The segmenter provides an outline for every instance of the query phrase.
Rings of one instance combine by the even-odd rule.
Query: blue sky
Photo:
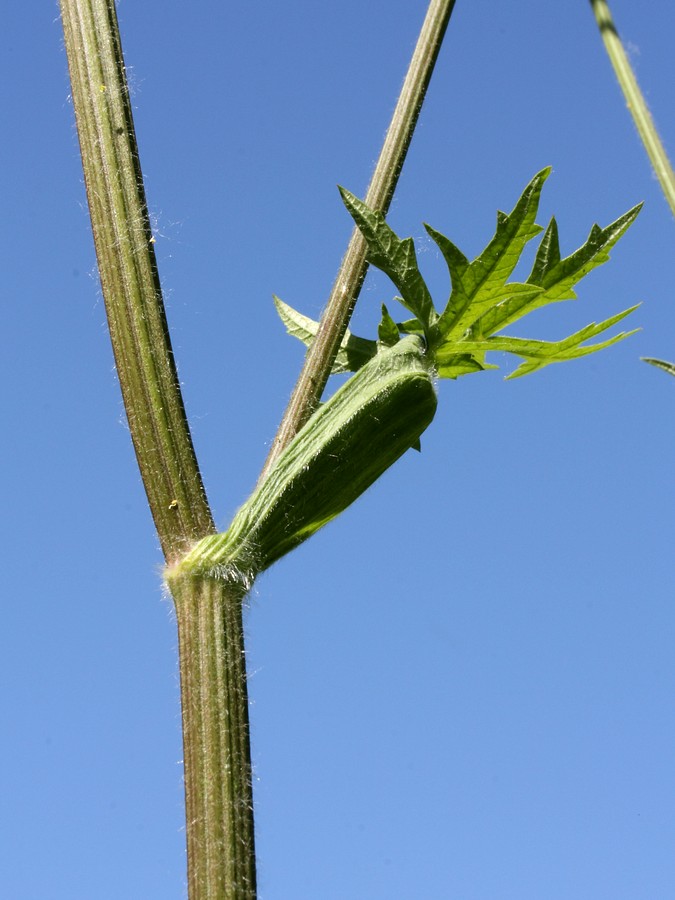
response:
[[[437,298],[448,292],[446,267],[421,227],[426,220],[474,257],[493,234],[496,209],[510,209],[535,171],[552,164],[538,221],[557,215],[564,252],[582,244],[594,220],[604,226],[641,200],[645,209],[607,263],[580,285],[579,300],[533,316],[517,333],[554,339],[641,301],[632,323],[641,333],[599,355],[504,383],[509,368],[440,384],[440,410],[418,454],[409,453],[349,511],[259,580],[246,615],[261,899],[383,900],[417,898],[592,900],[675,896],[675,605],[673,476],[675,380],[638,361],[642,354],[675,360],[675,304],[671,265],[675,226],[632,127],[587,4],[457,3],[391,214],[392,227],[417,239],[423,269]],[[0,635],[2,706],[0,846],[3,894],[16,900],[185,898],[180,724],[174,617],[160,583],[161,559],[124,421],[97,279],[56,5],[13,4],[5,12],[2,319],[4,620]],[[264,5],[163,2],[119,5],[143,165],[175,350],[200,463],[218,521],[224,526],[256,479],[303,356],[274,315],[272,292],[312,316],[322,309],[351,227],[335,184],[363,194],[426,7],[420,2]],[[647,15],[625,0],[615,0],[612,9],[667,147],[674,149],[672,3],[654,0]],[[353,329],[371,336],[379,307],[395,290],[379,275],[367,281]]]

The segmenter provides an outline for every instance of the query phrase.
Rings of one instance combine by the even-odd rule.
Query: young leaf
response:
[[[387,224],[382,214],[371,209],[364,203],[344,188],[339,188],[343,201],[366,241],[368,249],[367,256],[369,262],[386,273],[401,293],[401,302],[418,318],[429,341],[437,318],[429,291],[419,269],[412,238],[400,239]]]
[[[634,306],[599,323],[592,323],[563,340],[552,342],[497,335],[475,341],[468,339],[445,345],[436,353],[435,358],[439,373],[442,367],[455,358],[454,354],[463,351],[468,352],[474,358],[481,358],[486,352],[505,352],[521,356],[525,361],[506,379],[512,379],[538,370],[552,363],[566,361],[584,356],[609,346],[635,333],[635,331],[623,332],[597,344],[582,346],[583,342],[605,331],[623,319],[638,307]]]
[[[397,327],[402,334],[416,334],[419,336],[424,336],[424,332],[420,322],[416,319],[411,319],[397,323]]]
[[[516,338],[510,339],[512,346],[503,348],[526,359],[516,370],[507,376],[507,381],[538,370],[552,363],[571,360],[593,353],[610,346],[636,333],[640,329],[634,329],[628,332],[622,332],[597,344],[581,346],[583,342],[605,331],[635,310],[638,306],[634,306],[599,323],[592,323],[569,337],[559,342],[543,342],[521,341]]]
[[[484,357],[484,352],[475,356],[465,353],[447,354],[441,359],[435,358],[436,372],[439,378],[448,378],[454,380],[463,375],[470,374],[491,369],[497,369],[498,366],[485,363],[477,358],[478,355]]]
[[[464,333],[479,317],[497,303],[514,294],[529,299],[540,291],[534,290],[532,286],[512,284],[505,290],[507,280],[515,267],[526,244],[543,229],[535,223],[542,187],[551,170],[549,166],[539,172],[526,187],[510,215],[498,211],[496,233],[483,252],[470,264],[467,259],[449,239],[427,225],[426,229],[441,251],[448,266],[452,284],[452,291],[448,302],[439,320],[438,329],[442,338],[455,339]]]
[[[385,304],[382,304],[382,317],[378,329],[378,336],[379,342],[385,346],[392,346],[400,340],[399,328],[389,313]]]
[[[488,335],[511,324],[533,310],[557,301],[577,298],[573,288],[585,275],[609,259],[609,251],[632,223],[643,205],[639,204],[602,230],[596,223],[592,228],[586,242],[568,257],[561,259],[556,219],[552,219],[543,237],[527,284],[541,288],[540,293],[530,296],[512,296],[485,314],[476,325],[475,330],[477,334]]]
[[[332,374],[356,371],[377,354],[377,342],[356,336],[347,329],[341,342],[335,362],[332,369]],[[278,313],[289,334],[297,338],[308,347],[311,343],[318,330],[319,323],[305,316],[285,303],[275,295],[274,302]]]
[[[531,180],[510,214],[498,212],[496,233],[485,249],[472,263],[448,238],[426,225],[427,231],[439,247],[449,269],[452,285],[450,298],[440,317],[435,311],[425,283],[419,271],[411,238],[401,240],[385,222],[382,215],[373,211],[347,191],[342,191],[343,199],[368,243],[368,260],[388,274],[402,293],[401,302],[417,316],[395,325],[385,307],[378,331],[380,346],[395,344],[399,333],[424,336],[428,354],[439,377],[452,378],[495,367],[485,362],[488,351],[513,352],[525,360],[509,378],[520,377],[550,364],[583,356],[609,346],[635,332],[622,333],[592,346],[583,342],[601,333],[624,318],[635,306],[598,324],[594,323],[559,342],[548,342],[507,336],[496,333],[539,307],[562,300],[576,298],[574,287],[584,276],[608,259],[610,250],[634,220],[642,205],[637,206],[603,229],[594,224],[586,242],[568,257],[561,259],[557,223],[552,219],[543,237],[527,283],[507,282],[526,244],[542,230],[535,222],[542,187],[550,172],[547,167]],[[350,368],[355,368],[378,350],[373,343],[347,335],[344,349],[351,348]],[[293,311],[280,309],[280,314],[292,317],[295,334],[305,340],[316,332],[316,325]]]

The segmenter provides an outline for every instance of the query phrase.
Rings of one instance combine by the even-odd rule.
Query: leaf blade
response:
[[[438,323],[439,332],[443,337],[456,338],[466,330],[499,299],[503,299],[505,286],[519,259],[526,244],[543,230],[535,221],[543,186],[552,169],[548,167],[536,174],[526,186],[510,214],[497,212],[497,227],[494,235],[481,254],[471,264],[451,241],[427,225],[427,231],[440,249],[448,267],[452,283],[452,292]]]
[[[377,343],[371,340],[358,337],[347,328],[339,348],[330,374],[337,374],[356,371],[373,357],[377,351]],[[273,298],[277,312],[289,334],[309,346],[317,333],[319,326],[318,322],[298,312],[274,294]]]
[[[636,218],[642,206],[638,204],[604,228],[594,225],[583,245],[567,257],[561,259],[557,223],[553,217],[543,237],[530,275],[525,283],[542,288],[540,295],[530,298],[514,296],[485,314],[476,326],[482,334],[491,334],[514,323],[528,313],[545,305],[567,299],[576,299],[575,285],[586,275],[609,259],[609,252]]]
[[[438,317],[433,305],[432,299],[418,265],[412,238],[400,239],[389,226],[381,213],[371,209],[354,195],[343,187],[339,188],[344,203],[366,241],[368,249],[367,260],[386,274],[401,293],[401,299],[406,308],[413,312],[424,328],[425,333],[429,337]]]

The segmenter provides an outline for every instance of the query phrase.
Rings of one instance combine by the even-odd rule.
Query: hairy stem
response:
[[[614,23],[606,0],[591,0],[591,5],[607,52],[639,134],[672,212],[675,216],[675,175],[629,61]]]
[[[290,442],[318,405],[367,271],[366,243],[356,227],[352,234],[322,317],[317,334],[308,353],[302,370],[272,445],[261,476],[261,480],[281,452]],[[454,5],[454,0],[431,0],[413,55],[365,200],[369,207],[386,214],[395,190]]]
[[[60,0],[74,105],[94,239],[113,348],[131,434],[150,506],[167,563],[173,564],[199,539],[215,531],[199,473],[179,387],[161,294],[126,80],[114,0]],[[190,900],[249,900],[255,896],[255,868],[247,696],[242,620],[242,590],[229,584],[194,578],[171,583],[177,612],[182,695],[189,889]]]
[[[151,511],[167,561],[174,559],[197,539],[213,531],[213,523],[204,492],[181,397],[161,293],[134,128],[117,21],[113,0],[60,0],[74,106],[98,264],[115,359],[129,426]]]
[[[188,859],[188,888],[190,900],[254,900],[256,892],[253,809],[250,758],[248,705],[242,621],[242,602],[245,590],[239,585],[208,578],[189,577],[169,580],[176,606],[179,637],[182,710],[185,741],[186,820]]]

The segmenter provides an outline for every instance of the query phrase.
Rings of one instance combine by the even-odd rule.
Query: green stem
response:
[[[359,230],[354,228],[317,332],[272,445],[261,476],[261,480],[281,452],[290,442],[318,405],[367,272],[366,244]],[[365,200],[370,208],[386,214],[395,190],[454,5],[454,0],[431,0],[413,55]]]
[[[190,900],[253,900],[256,895],[253,806],[251,778],[247,689],[242,619],[243,588],[239,585],[209,578],[187,577],[170,580],[170,588],[176,604],[180,651],[181,696],[185,745],[185,782],[187,805],[188,888]]]
[[[639,134],[672,212],[675,216],[675,175],[631,66],[614,23],[606,0],[591,0],[593,11],[607,52]]]
[[[113,0],[60,0],[72,92],[96,252],[115,359],[131,434],[153,518],[167,560],[175,560],[191,543],[214,530],[194,452],[178,382],[161,293],[114,4]]]
[[[179,387],[160,288],[136,142],[114,0],[60,0],[76,119],[98,264],[117,369],[129,425],[146,492],[167,563],[173,564],[198,540],[215,531],[199,473]],[[248,900],[255,896],[255,868],[247,696],[242,620],[242,591],[234,586],[196,578],[172,582],[178,622],[182,698],[189,886],[191,900]]]

